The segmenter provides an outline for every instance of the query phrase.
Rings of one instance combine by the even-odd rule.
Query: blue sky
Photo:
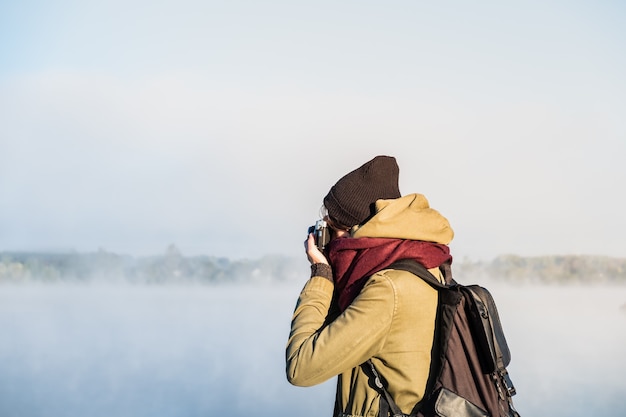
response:
[[[0,250],[105,250],[135,254],[160,253],[172,242],[184,253],[253,258],[267,253],[300,254],[306,227],[316,219],[323,196],[336,179],[377,154],[395,155],[401,167],[401,192],[421,192],[450,220],[457,234],[451,248],[457,257],[488,258],[504,253],[527,255],[584,253],[623,256],[626,252],[623,187],[626,176],[626,99],[625,8],[620,2],[488,2],[342,1],[338,2],[170,1],[47,2],[26,1],[0,4]]]

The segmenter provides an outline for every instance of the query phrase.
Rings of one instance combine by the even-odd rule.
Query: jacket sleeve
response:
[[[366,284],[359,295],[347,309],[333,321],[324,326],[331,303],[334,284],[330,281],[320,277],[313,277],[307,282],[300,295],[292,318],[290,334],[286,350],[286,369],[288,382],[298,386],[311,386],[321,383],[366,361],[381,349],[389,331],[396,305],[396,293],[392,282],[382,274],[375,274]]]

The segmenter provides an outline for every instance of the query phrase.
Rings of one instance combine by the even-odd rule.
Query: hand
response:
[[[305,240],[304,245],[308,260],[312,264],[318,263],[329,264],[329,263],[324,254],[320,251],[315,242],[315,237],[313,233],[309,233],[307,240]]]

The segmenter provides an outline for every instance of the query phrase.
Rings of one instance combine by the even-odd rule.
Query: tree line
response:
[[[241,259],[233,260],[223,257],[201,256],[184,256],[174,245],[170,245],[164,253],[156,256],[138,257],[117,254],[101,250],[91,253],[68,252],[60,253],[0,252],[0,283],[24,283],[33,282],[56,283],[65,282],[82,283],[95,282],[112,283],[121,282],[141,284],[191,283],[208,284],[283,282],[304,282],[310,273],[305,257],[297,258],[277,255],[267,256],[257,259]],[[626,283],[626,258],[615,258],[603,256],[571,255],[526,257],[514,255],[501,255],[490,261],[454,260],[453,273],[458,282],[473,283],[489,280],[510,283],[566,284],[573,283]]]
[[[457,263],[452,269],[459,282],[468,283],[467,280],[483,279],[493,281],[512,283],[569,284],[598,284],[617,283],[626,284],[626,258],[588,255],[559,255],[524,257],[516,255],[501,255],[490,261],[471,261],[467,259]]]
[[[232,260],[223,257],[203,256],[183,256],[176,246],[170,245],[163,255],[140,257],[116,254],[102,250],[91,253],[70,252],[66,253],[0,252],[0,283],[20,283],[33,282],[56,283],[62,282],[77,283],[97,282],[105,283],[161,284],[172,283],[220,284],[229,283],[286,281],[302,275],[306,261],[283,256],[272,255],[253,260],[244,259]]]

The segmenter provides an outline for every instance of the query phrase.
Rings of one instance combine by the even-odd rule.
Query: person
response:
[[[331,240],[322,253],[317,247],[312,233],[305,241],[306,256],[311,264],[311,276],[300,293],[293,315],[286,351],[286,372],[288,381],[295,386],[314,386],[338,375],[334,417],[378,416],[380,395],[372,386],[365,362],[370,360],[384,380],[388,391],[404,413],[410,413],[424,395],[430,367],[437,303],[437,291],[424,281],[407,271],[393,269],[392,263],[401,259],[415,259],[443,282],[444,267],[452,262],[448,245],[454,235],[447,219],[431,207],[424,196],[418,193],[401,196],[398,185],[399,169],[395,157],[379,155],[342,177],[330,190],[323,200],[326,220],[331,230]]]

